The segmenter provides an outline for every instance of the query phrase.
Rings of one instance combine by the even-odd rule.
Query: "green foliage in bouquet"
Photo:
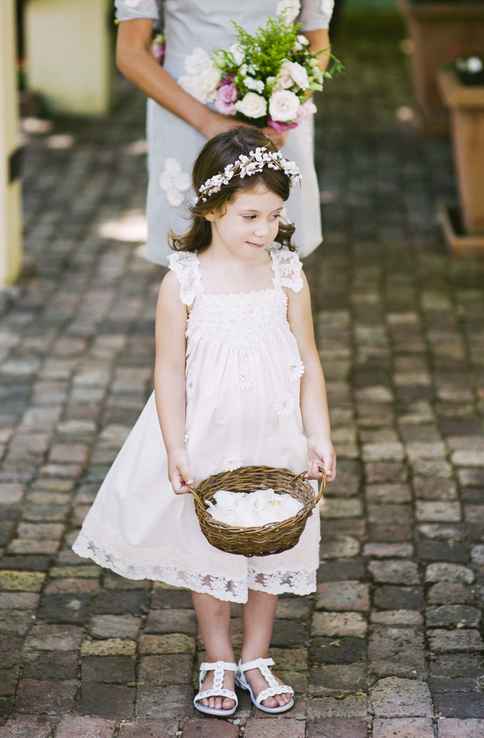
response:
[[[254,34],[250,34],[237,22],[233,21],[239,48],[243,51],[244,59],[242,65],[232,50],[220,49],[214,52],[213,61],[223,75],[232,77],[240,93],[255,91],[268,97],[272,92],[282,65],[287,60],[298,63],[307,70],[309,84],[308,89],[300,94],[302,100],[314,92],[322,90],[324,78],[333,78],[335,74],[343,70],[343,64],[331,53],[328,69],[323,72],[318,65],[318,54],[323,54],[324,49],[317,54],[310,52],[308,43],[301,43],[301,24],[289,23],[282,17],[269,17],[265,24],[258,28]],[[259,86],[247,85],[247,77],[258,81]]]

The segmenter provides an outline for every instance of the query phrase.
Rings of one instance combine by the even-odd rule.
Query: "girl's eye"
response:
[[[258,216],[254,215],[242,215],[243,219],[252,221],[253,220]],[[272,220],[278,220],[281,218],[281,214],[279,213],[277,214],[275,214],[272,218]]]

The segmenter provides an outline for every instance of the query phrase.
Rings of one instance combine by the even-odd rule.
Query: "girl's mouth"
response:
[[[251,247],[260,249],[260,248],[264,247],[265,244],[264,243],[260,244],[248,241],[245,242]]]

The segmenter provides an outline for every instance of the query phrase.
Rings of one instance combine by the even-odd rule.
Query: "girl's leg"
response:
[[[204,643],[207,658],[208,662],[223,660],[233,662],[234,656],[231,642],[230,621],[230,602],[222,601],[210,595],[192,592],[192,599],[198,622],[199,632]],[[231,709],[234,704],[232,699],[220,697],[211,697],[201,701],[202,703],[212,708],[221,709]],[[224,687],[234,690],[234,673],[226,671],[224,679]],[[203,684],[203,688],[210,688],[213,683],[213,672],[209,672]]]
[[[241,661],[246,662],[261,657],[267,657],[272,635],[272,630],[277,604],[277,596],[263,592],[249,589],[248,596],[248,601],[244,607],[243,613],[244,633],[244,639],[241,652]],[[245,672],[246,679],[250,684],[256,695],[268,685],[258,669],[252,669]],[[263,700],[263,704],[267,707],[276,707],[287,703],[292,698],[287,693]]]

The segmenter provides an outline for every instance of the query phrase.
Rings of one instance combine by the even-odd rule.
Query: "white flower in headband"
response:
[[[212,195],[220,191],[224,185],[228,185],[234,176],[239,176],[241,179],[247,176],[251,176],[262,172],[265,166],[272,169],[281,169],[290,180],[291,184],[301,181],[301,175],[298,167],[295,162],[287,159],[278,151],[274,152],[269,150],[265,147],[258,147],[254,150],[250,151],[248,155],[242,154],[232,163],[227,165],[222,172],[218,173],[205,181],[200,187],[198,191],[199,195],[198,199],[204,202]]]

